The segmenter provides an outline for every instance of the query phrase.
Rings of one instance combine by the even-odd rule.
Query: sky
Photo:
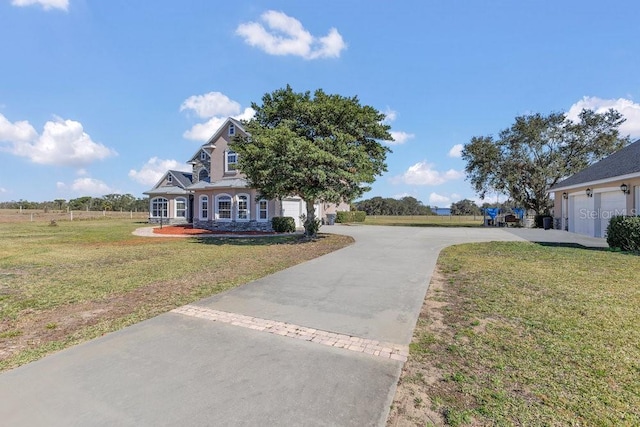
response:
[[[290,84],[297,93],[323,88],[324,92],[354,97],[386,114],[394,141],[389,141],[388,169],[362,198],[414,196],[426,205],[444,207],[465,198],[479,200],[465,177],[460,151],[474,136],[496,135],[522,114],[564,112],[574,118],[583,107],[601,111],[614,107],[628,119],[620,130],[634,138],[640,137],[640,47],[637,31],[639,1],[545,0],[511,1],[358,0],[217,2],[201,0],[168,1],[94,0],[0,0],[0,201],[22,200],[41,201],[120,193],[142,197],[168,169],[190,170],[186,162],[227,117],[250,119],[252,101],[259,104],[263,95]]]

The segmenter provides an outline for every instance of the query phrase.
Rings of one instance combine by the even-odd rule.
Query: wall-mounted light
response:
[[[567,192],[563,192],[562,195],[563,199],[568,199],[568,194]]]
[[[620,187],[620,189],[624,194],[628,194],[630,193],[629,188],[627,184],[623,183]]]
[[[589,188],[587,188],[586,191],[586,195],[589,197],[593,197],[593,190]]]

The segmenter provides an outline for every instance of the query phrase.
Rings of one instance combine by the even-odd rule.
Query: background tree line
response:
[[[123,211],[146,212],[149,208],[149,198],[137,198],[130,194],[109,194],[101,197],[95,197],[85,196],[69,200],[63,199],[55,199],[52,201],[47,201],[37,202],[24,200],[0,202],[0,209],[29,209],[52,210],[67,211],[65,210],[81,211]]]
[[[436,215],[436,207],[425,205],[420,201],[412,197],[408,196],[400,199],[376,197],[356,202],[353,205],[356,210],[365,212],[369,215],[397,215],[401,216],[406,215]],[[450,204],[450,214],[456,216],[465,216],[482,215],[484,208],[495,207],[500,208],[502,212],[511,212],[513,208],[517,208],[516,203],[510,200],[500,203],[493,203],[485,202],[482,206],[478,206],[474,201],[468,199],[464,199]]]
[[[354,203],[355,210],[363,211],[370,215],[436,215],[435,211],[430,206],[426,206],[420,201],[412,197],[408,196],[400,199],[376,197],[370,199],[359,201]]]

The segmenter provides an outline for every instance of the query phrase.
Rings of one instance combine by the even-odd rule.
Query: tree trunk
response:
[[[317,233],[319,227],[316,224],[314,200],[309,200],[303,199],[306,204],[306,214],[304,222],[305,236],[309,238],[313,238],[316,237]]]

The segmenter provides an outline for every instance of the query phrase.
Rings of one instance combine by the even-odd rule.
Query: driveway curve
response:
[[[413,331],[440,250],[450,245],[469,242],[519,240],[605,246],[603,239],[590,239],[559,231],[464,228],[443,228],[348,226],[323,227],[323,231],[352,235],[356,243],[343,249],[91,341],[57,353],[0,375],[0,417],[6,425],[19,426],[210,426],[347,426],[384,425]]]

